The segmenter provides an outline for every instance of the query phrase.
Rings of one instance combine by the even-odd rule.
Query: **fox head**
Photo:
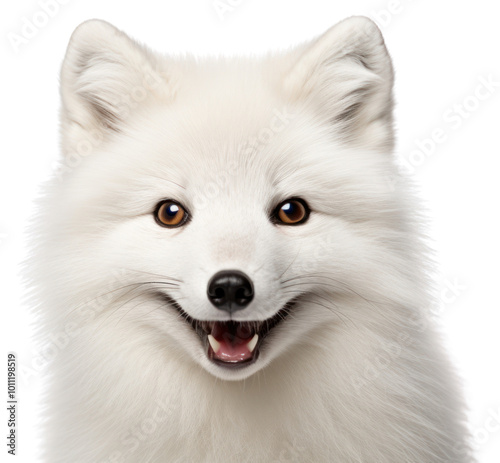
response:
[[[310,349],[322,349],[325,356],[333,355],[335,340],[353,330],[361,337],[396,313],[396,307],[416,305],[415,278],[405,192],[401,190],[393,160],[392,96],[393,76],[391,62],[378,27],[365,17],[354,17],[337,24],[320,37],[288,51],[257,58],[192,59],[162,56],[146,49],[106,22],[93,20],[80,25],[70,40],[61,75],[61,125],[63,160],[47,194],[43,224],[39,224],[41,265],[47,299],[53,300],[51,319],[70,320],[93,339],[100,331],[113,330],[124,349],[166,353],[225,380],[240,380],[285,361],[290,364]],[[173,361],[165,353],[161,361]]]

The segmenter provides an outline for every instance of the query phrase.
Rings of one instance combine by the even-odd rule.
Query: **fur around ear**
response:
[[[158,67],[159,62],[151,52],[105,21],[99,20],[89,20],[78,26],[71,37],[61,71],[61,86],[62,106],[61,115],[62,147],[65,154],[78,150],[77,145],[87,138],[104,138],[111,132],[119,132],[126,118],[135,107],[152,96],[165,98],[173,91],[171,86],[167,84],[167,74]]]
[[[365,17],[357,16],[346,19],[334,26],[312,43],[304,48],[285,79],[285,89],[293,99],[307,99],[329,123],[334,125],[349,140],[362,139],[368,129],[371,135],[371,142],[385,147],[392,146],[393,70],[390,58],[380,31],[373,21]],[[372,133],[376,135],[377,139],[373,139]]]

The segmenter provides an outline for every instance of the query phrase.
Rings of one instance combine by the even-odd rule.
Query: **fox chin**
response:
[[[77,27],[70,40],[61,71],[61,161],[38,203],[38,212],[31,225],[31,254],[25,270],[32,292],[40,349],[53,348],[45,385],[41,457],[45,463],[205,462],[472,463],[460,386],[428,313],[433,303],[433,268],[422,230],[423,221],[409,181],[400,174],[393,152],[393,67],[380,31],[370,19],[351,16],[308,43],[261,57],[204,58],[165,56],[149,50],[103,20],[90,20]]]

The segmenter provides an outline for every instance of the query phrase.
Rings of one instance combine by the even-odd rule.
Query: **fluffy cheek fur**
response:
[[[54,410],[47,429],[47,462],[90,461],[214,462],[236,458],[242,462],[297,461],[466,462],[467,454],[459,402],[450,373],[431,328],[421,323],[429,300],[426,277],[426,250],[419,236],[412,198],[399,182],[390,155],[392,144],[392,68],[379,31],[365,18],[353,18],[337,25],[317,40],[290,52],[260,60],[204,62],[159,58],[104,22],[82,24],[72,38],[62,73],[63,153],[71,158],[81,142],[97,131],[100,143],[80,165],[46,188],[29,271],[40,306],[38,313],[43,341],[63,333],[69,341],[52,362],[48,399]],[[206,283],[215,272],[237,267],[253,278],[256,298],[239,319],[266,320],[292,298],[299,298],[292,314],[268,335],[257,363],[235,373],[210,364],[199,338],[163,296],[174,298],[190,316],[205,320],[220,319],[221,315],[206,299]],[[278,227],[268,219],[273,207],[289,197],[303,197],[313,210],[309,221],[297,227]],[[179,229],[163,229],[152,219],[156,203],[169,197],[180,202],[193,214],[190,223]],[[122,102],[138,88],[147,89],[146,96],[132,110]]]

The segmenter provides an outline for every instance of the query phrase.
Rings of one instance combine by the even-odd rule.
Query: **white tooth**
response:
[[[247,345],[247,349],[248,348],[250,352],[254,352],[253,351],[255,348],[259,338],[258,334],[255,334],[253,338],[251,339]]]
[[[208,334],[208,340],[215,354],[216,353],[217,353],[220,347],[220,343],[210,334]]]

